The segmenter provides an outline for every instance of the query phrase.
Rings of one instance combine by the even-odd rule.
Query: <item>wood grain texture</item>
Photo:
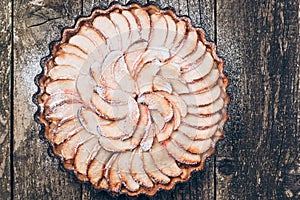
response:
[[[41,71],[40,64],[41,58],[49,54],[49,43],[60,38],[61,31],[63,27],[74,25],[74,18],[80,14],[81,6],[81,1],[50,1],[32,1],[28,2],[20,1],[14,1],[14,101],[14,147],[13,151],[14,157],[14,199],[79,199],[81,195],[81,184],[75,181],[71,175],[59,169],[58,160],[49,156],[47,143],[42,141],[39,135],[40,127],[33,121],[33,115],[38,108],[31,101],[33,94],[38,90],[34,83],[34,77]]]
[[[59,39],[63,28],[72,26],[79,15],[89,15],[94,7],[106,8],[113,2],[109,0],[93,0],[59,1],[49,0],[13,1],[5,0],[0,3],[0,78],[1,84],[0,111],[0,199],[9,199],[13,193],[13,199],[174,199],[300,199],[300,193],[300,119],[299,91],[300,66],[300,30],[299,1],[291,0],[243,1],[199,0],[155,1],[161,8],[172,7],[178,15],[189,15],[194,26],[204,28],[208,40],[216,43],[218,53],[225,62],[225,72],[230,81],[228,90],[231,100],[228,110],[231,119],[226,123],[224,139],[217,143],[217,153],[208,159],[202,171],[193,173],[189,182],[176,184],[172,191],[159,191],[153,198],[142,195],[136,198],[130,198],[124,195],[115,197],[104,191],[95,191],[90,185],[77,181],[75,177],[59,167],[59,161],[48,154],[48,144],[39,137],[40,126],[32,120],[37,108],[30,99],[37,90],[33,78],[41,71],[40,60],[49,53],[48,43]],[[11,181],[10,157],[13,157],[13,177]],[[144,5],[153,1],[137,0]],[[129,0],[121,0],[120,3],[126,4]],[[13,116],[13,124],[10,124],[10,116]],[[14,81],[11,85],[10,79],[12,75]],[[10,144],[12,134],[14,143]],[[13,191],[9,190],[12,183]],[[12,27],[14,32],[12,37]]]
[[[219,54],[223,56],[226,63],[225,70],[230,80],[229,92],[231,97],[231,102],[229,106],[230,119],[226,126],[226,137],[218,145],[216,182],[217,199],[298,199],[300,190],[299,183],[299,118],[297,119],[297,112],[299,117],[299,7],[298,1],[265,1],[261,2],[253,1],[242,2],[234,1],[229,2],[217,1],[217,39]]]
[[[12,7],[9,0],[5,0],[0,2],[0,62],[0,124],[0,195],[0,199],[9,199],[11,195],[11,186],[10,188],[11,175],[10,148],[11,136],[10,132],[11,124],[10,116],[11,108],[10,102],[11,92],[11,60],[12,42],[11,38],[12,22],[11,16],[12,12]]]

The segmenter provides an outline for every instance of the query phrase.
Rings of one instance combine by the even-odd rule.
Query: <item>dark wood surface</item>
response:
[[[205,28],[207,39],[217,44],[217,51],[225,62],[225,72],[231,82],[228,89],[231,100],[228,109],[230,117],[225,126],[225,138],[218,143],[216,154],[208,159],[202,171],[193,173],[192,177],[188,182],[177,184],[172,191],[159,191],[155,197],[140,196],[139,199],[268,199],[300,199],[300,113],[299,109],[300,27],[299,0],[263,1],[193,0],[165,1],[155,1],[161,8],[172,7],[178,15],[186,15],[191,18],[194,26]],[[108,192],[92,190],[91,186],[77,181],[72,174],[68,173],[60,167],[58,159],[52,157],[48,150],[48,144],[42,140],[39,134],[40,128],[32,118],[37,109],[32,100],[32,96],[37,90],[33,78],[41,71],[40,59],[50,53],[48,45],[51,41],[59,39],[63,28],[74,25],[74,19],[81,15],[89,15],[93,7],[107,8],[111,1],[83,0],[72,1],[36,0],[27,1],[15,0],[5,0],[0,2],[0,111],[0,199],[115,199]],[[144,0],[139,0],[142,5],[150,2]],[[120,199],[130,199],[121,194]],[[118,1],[123,4],[129,1]]]
[[[5,0],[0,2],[0,62],[0,124],[0,194],[6,199],[10,197],[11,190],[10,186],[11,178],[11,147],[10,143],[11,139],[11,111],[12,111],[10,102],[11,96],[11,68],[12,40],[11,36],[12,26],[12,22],[11,18],[12,10],[9,0]]]

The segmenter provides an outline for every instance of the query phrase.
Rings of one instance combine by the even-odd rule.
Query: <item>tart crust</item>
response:
[[[61,40],[54,44],[50,58],[44,63],[42,76],[38,79],[41,92],[38,96],[38,103],[41,109],[38,119],[45,127],[44,136],[51,143],[54,154],[62,159],[64,167],[73,171],[80,180],[91,182],[96,189],[106,189],[116,194],[125,193],[131,196],[135,196],[144,193],[148,195],[153,195],[160,189],[169,190],[173,188],[175,183],[189,180],[192,171],[202,170],[206,158],[213,154],[215,150],[214,145],[223,135],[222,127],[228,118],[226,107],[230,100],[226,92],[228,80],[223,73],[223,62],[216,54],[216,47],[205,39],[204,31],[200,28],[193,28],[189,19],[185,17],[177,17],[172,10],[162,10],[152,5],[142,7],[136,3],[125,6],[116,4],[105,10],[96,9],[89,17],[82,17],[78,19],[74,28],[64,30]],[[85,69],[75,70],[76,66],[84,57],[89,62],[93,62],[94,52],[88,52],[88,46],[84,47],[88,41],[80,32],[85,26],[87,31],[94,31],[100,35],[100,39],[109,40],[107,35],[96,22],[99,18],[101,27],[110,22],[115,18],[117,23],[125,19],[130,24],[131,17],[148,17],[141,14],[147,13],[150,20],[150,34],[158,34],[162,38],[164,33],[155,31],[154,26],[163,24],[159,20],[164,16],[165,23],[169,23],[169,29],[175,24],[183,23],[186,27],[184,36],[177,42],[181,43],[182,52],[176,51],[185,58],[193,54],[196,50],[184,55],[193,44],[192,34],[196,34],[196,45],[203,45],[206,55],[194,61],[209,63],[211,61],[214,74],[211,69],[201,69],[201,75],[207,73],[210,79],[215,81],[210,84],[203,77],[199,78],[193,71],[198,69],[191,64],[187,64],[188,60],[172,57],[159,59],[159,68],[155,71],[156,61],[151,60],[146,75],[153,73],[156,78],[152,81],[151,92],[147,86],[140,87],[147,78],[140,72],[147,68],[147,61],[140,70],[130,74],[139,88],[122,108],[123,93],[116,95],[116,90],[112,90],[113,96],[109,96],[109,90],[105,86],[98,90],[97,85],[101,79],[95,81],[92,94],[81,94],[80,87],[87,88],[84,84],[80,86],[74,86],[74,79],[78,82],[78,71],[84,75]],[[137,154],[148,170],[154,164],[166,178],[157,180],[160,176],[146,172],[145,182],[131,171],[147,169],[139,169],[124,171],[120,167],[127,168],[125,164],[116,161],[130,159],[129,165]],[[126,116],[132,116],[127,122],[131,120],[132,127],[126,123],[126,135],[118,135],[109,128],[110,123],[113,128],[117,126],[122,128],[124,126],[114,124],[117,120],[124,119],[122,113],[103,111],[108,100],[115,101],[113,105],[120,105],[120,112],[125,108],[138,109],[138,113],[127,112]],[[124,142],[133,137],[141,118],[146,120],[152,118],[148,125],[145,121],[145,126],[156,129],[163,123],[164,131],[154,132],[151,141],[151,131],[136,143],[125,144]],[[166,64],[180,62],[180,78],[185,78],[185,87],[180,87],[177,83],[179,79],[174,78],[170,81],[163,81],[173,76],[172,69],[177,68]],[[150,148],[157,148],[161,152],[165,152],[165,156],[173,162],[172,166],[161,167],[160,155]],[[194,155],[199,155],[199,160],[178,155],[172,155],[175,147]],[[126,40],[120,42],[114,46],[113,40],[107,43],[112,52],[118,47],[127,49],[122,46]],[[171,35],[164,40],[165,44],[174,45],[178,32],[173,36]],[[110,142],[115,141],[119,149],[111,149],[107,146],[103,145],[108,137]],[[187,111],[180,107],[180,101],[171,98],[174,92],[187,106]],[[165,56],[151,51],[146,59],[153,57]],[[106,151],[99,160],[95,160],[99,151]],[[189,94],[199,93],[199,101],[196,96],[191,101]],[[217,126],[217,130],[210,133],[207,129]],[[209,140],[209,148],[205,149],[205,140]],[[148,116],[142,113],[143,109],[149,111]],[[104,174],[98,179],[94,175],[100,173]],[[189,43],[185,48],[183,43],[184,39]],[[129,34],[131,38],[135,37],[132,30]],[[163,68],[160,75],[156,76],[158,70]],[[219,101],[212,100],[214,93]],[[142,25],[138,24],[138,29],[143,31]],[[86,99],[95,101],[90,105]],[[192,132],[191,134],[182,134],[183,131]],[[103,99],[105,95],[106,102],[99,104]],[[214,91],[213,87],[218,87],[220,91]],[[76,63],[68,66],[67,61]],[[88,160],[88,164],[82,163],[84,159]],[[174,37],[172,41],[167,41],[169,37]],[[57,87],[62,88],[62,92],[58,92]],[[166,110],[170,104],[172,111]],[[202,119],[210,117],[208,122]],[[147,34],[147,30],[139,35]],[[205,113],[197,116],[197,112]],[[150,160],[152,154],[152,162],[147,164]],[[197,139],[197,146],[193,145]],[[171,127],[169,132],[167,124]],[[149,40],[144,41],[149,45]],[[176,120],[181,115],[181,120]],[[139,73],[141,77],[138,83]],[[98,109],[93,107],[100,105]],[[153,39],[154,46],[157,45]],[[123,33],[125,38],[127,33]],[[85,65],[83,60],[81,65]],[[173,72],[175,77],[177,72]],[[98,78],[98,74],[93,76]],[[122,95],[117,99],[117,95]],[[101,169],[96,169],[100,165]],[[107,32],[111,31],[108,27]]]

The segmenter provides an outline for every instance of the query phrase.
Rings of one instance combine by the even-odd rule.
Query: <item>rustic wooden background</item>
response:
[[[300,136],[299,85],[300,41],[299,37],[300,21],[300,9],[298,0],[266,0],[262,1],[218,0],[189,0],[167,1],[160,0],[155,3],[163,8],[172,6],[178,15],[187,15],[192,19],[194,26],[202,26],[207,34],[207,39],[218,45],[218,53],[225,61],[225,71],[230,80],[229,92],[231,100],[228,110],[230,118],[225,127],[225,137],[217,146],[217,153],[208,159],[203,170],[195,173],[188,182],[177,184],[173,191],[160,191],[155,197],[139,196],[143,199],[272,199],[300,199]],[[109,193],[96,191],[88,185],[75,180],[73,176],[59,167],[59,161],[50,156],[47,150],[47,145],[39,136],[40,127],[32,120],[37,108],[32,102],[32,95],[38,90],[34,83],[34,78],[41,70],[40,59],[49,53],[48,43],[59,38],[63,27],[74,25],[74,19],[81,15],[89,15],[93,7],[107,8],[111,1],[83,0],[66,1],[44,0],[1,0],[0,5],[0,118],[0,199],[112,199]],[[142,4],[150,3],[145,0],[138,0]],[[121,199],[130,199],[122,194]],[[121,0],[122,5],[128,1]]]

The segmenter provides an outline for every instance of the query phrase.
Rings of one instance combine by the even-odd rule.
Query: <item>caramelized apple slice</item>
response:
[[[186,116],[187,112],[187,106],[185,102],[177,95],[173,94],[172,95],[168,93],[164,92],[158,92],[161,94],[169,101],[171,102],[172,106],[177,107],[179,111],[181,116],[184,117]],[[173,109],[174,111],[174,108]]]
[[[122,47],[121,49],[124,51],[127,49],[130,43],[130,29],[128,20],[121,14],[116,12],[112,12],[111,14],[110,12],[110,18],[111,20],[117,28],[118,32],[119,32],[121,41]]]
[[[126,104],[129,98],[130,98],[130,94],[121,90],[116,89],[112,89],[108,87],[104,87],[96,86],[96,89],[95,89],[101,98],[107,102],[111,103],[112,104]]]
[[[148,188],[153,187],[153,184],[151,180],[146,173],[144,168],[143,166],[143,162],[141,156],[142,158],[142,153],[139,152],[139,150],[137,150],[133,152],[133,155],[131,165],[131,172],[132,176],[137,182],[143,186]]]
[[[113,105],[103,100],[98,94],[94,93],[93,93],[92,97],[92,101],[91,99],[93,105],[99,113],[100,114],[103,116],[104,116],[109,119],[114,120],[122,119],[126,117],[128,111],[127,107],[129,106],[127,104],[119,105],[117,104]]]
[[[200,155],[194,154],[188,152],[183,149],[175,142],[171,140],[169,140],[164,142],[164,145],[169,153],[171,155],[178,161],[182,163],[189,164],[196,164],[200,162]]]
[[[108,52],[108,48],[105,41],[105,38],[96,31],[95,28],[86,26],[82,26],[79,31],[78,34],[82,35],[89,39],[93,42],[93,43],[97,49],[97,51],[93,52],[91,52],[93,56],[94,57],[95,57],[97,61],[101,63],[103,59],[106,55]]]
[[[186,150],[192,153],[199,154],[206,152],[209,148],[214,145],[212,139],[209,138],[204,140],[192,140],[189,138],[184,134],[178,131],[176,131],[172,134],[171,138],[178,144]]]
[[[132,144],[132,141],[130,139],[123,141],[119,139],[113,139],[105,137],[100,135],[99,137],[99,141],[102,147],[106,150],[112,152],[121,152],[130,151],[136,147],[137,145]]]
[[[117,29],[110,19],[104,16],[99,16],[95,18],[93,22],[93,26],[99,31],[100,31],[103,36],[107,39],[106,41],[111,50],[119,50],[121,45],[120,40],[119,34]]]
[[[74,45],[78,47],[82,50],[90,55],[96,51],[96,47],[94,43],[88,38],[86,36],[80,35],[76,35],[72,36],[69,40],[69,43]]]
[[[123,55],[123,52],[119,50],[115,50],[110,52],[106,55],[106,56],[103,61],[102,66],[100,70],[102,74],[103,78],[107,78],[104,76],[108,75],[112,78],[114,76],[111,74],[115,73],[113,71],[115,62],[120,59]],[[110,80],[112,81],[114,80]]]
[[[121,180],[123,184],[128,190],[133,191],[133,192],[138,190],[139,189],[139,185],[133,178],[131,174],[131,167],[132,153],[128,151],[120,154],[118,159],[119,175]]]
[[[216,113],[211,115],[203,117],[202,116],[198,116],[190,114],[188,114],[184,119],[183,117],[182,122],[192,126],[195,127],[209,127],[216,124],[217,123],[222,119],[222,115],[220,113]]]
[[[186,37],[183,42],[183,45],[181,47],[174,56],[171,60],[171,62],[180,63],[180,61],[184,59],[184,58],[190,54],[197,48],[198,36],[196,30],[192,29],[194,30],[189,31]]]
[[[160,95],[153,93],[146,93],[148,94],[144,94],[138,98],[138,102],[146,104],[150,110],[156,110],[161,114],[164,119],[165,122],[169,122],[173,115],[173,113],[172,106],[168,100],[161,95]]]
[[[190,138],[194,140],[204,140],[209,138],[213,136],[216,132],[218,128],[218,125],[213,125],[215,126],[208,127],[204,129],[198,129],[185,124],[181,124],[178,129],[179,131],[183,133]]]
[[[130,73],[126,64],[125,59],[126,58],[122,57],[121,58],[117,60],[114,66],[114,75],[115,81],[119,84],[121,89],[125,92],[133,94],[136,92],[136,84]]]
[[[137,8],[139,9],[134,9],[131,11],[134,15],[137,20],[138,24],[139,24],[140,30],[141,39],[148,41],[150,33],[150,19],[148,13],[141,8]]]
[[[160,76],[155,76],[153,80],[153,87],[154,91],[163,91],[167,92],[171,94],[172,92],[172,87],[168,80]]]
[[[51,110],[55,107],[64,103],[65,102],[80,102],[80,101],[78,96],[74,94],[64,93],[57,93],[52,95],[51,95],[47,98],[45,102],[45,106],[44,109],[47,110],[47,109]]]
[[[77,149],[74,161],[74,165],[75,169],[78,172],[83,175],[87,175],[87,172],[88,166],[90,162],[94,157],[100,148],[99,144],[98,146],[98,141],[96,137],[93,137],[84,143],[80,145]]]
[[[219,85],[217,85],[215,86],[209,90],[195,94],[185,94],[181,95],[181,98],[185,101],[188,106],[201,106],[210,104],[216,100],[220,95],[221,93],[221,89]]]
[[[76,115],[76,112],[83,106],[81,105],[83,104],[74,102],[75,103],[70,102],[66,101],[68,102],[64,102],[62,105],[54,107],[53,109],[45,113],[45,118],[48,119],[55,120],[59,121],[63,119],[70,118]]]
[[[153,61],[159,61],[161,63],[165,62],[170,56],[169,50],[163,47],[156,48],[152,47],[147,49],[142,56],[141,60],[139,64],[139,66],[142,66],[143,63],[147,63]]]
[[[135,42],[140,39],[139,30],[138,25],[135,18],[130,11],[124,10],[123,9],[122,13],[127,19],[128,23],[129,21],[130,34],[130,38],[129,43],[131,44]]]
[[[76,85],[77,91],[80,96],[82,101],[87,105],[90,105],[91,97],[92,99],[93,92],[95,85],[92,80],[92,78],[88,75],[84,73],[80,73],[76,81]]]
[[[178,79],[178,78],[180,74],[180,66],[177,65],[172,63],[167,63],[163,65],[162,65],[159,72],[158,71],[158,75],[160,75],[165,78],[170,79]]]
[[[133,178],[141,185],[148,188],[153,187],[153,184],[151,180],[146,173],[143,167],[143,162],[141,158],[141,153],[134,152],[133,155],[131,165],[131,173]]]
[[[79,70],[83,67],[85,63],[87,63],[86,59],[85,59],[74,54],[66,53],[64,54],[60,54],[56,56],[54,60],[56,65],[69,65],[74,67]]]
[[[66,141],[62,144],[61,154],[65,160],[73,159],[77,150],[78,146],[86,141],[90,139],[94,136],[87,132],[88,131],[83,130],[79,132],[71,137]]]
[[[214,60],[210,53],[206,53],[203,59],[204,60],[201,60],[199,64],[197,64],[194,66],[190,67],[186,72],[182,73],[182,77],[189,83],[204,77],[205,76],[210,72],[213,67]]]
[[[215,85],[219,78],[219,73],[218,69],[213,69],[209,74],[201,79],[195,81],[191,83],[188,83],[188,87],[190,92],[193,93],[198,92],[202,90],[206,89],[214,85]]]
[[[144,133],[147,134],[148,134],[151,125],[151,121],[149,109],[145,105],[139,104],[140,115],[140,119],[136,130],[133,136],[132,143],[132,144],[136,145],[140,142],[142,137]]]
[[[138,95],[139,94],[140,95],[146,92],[151,92],[152,90],[152,82],[154,78],[154,77],[159,70],[159,63],[157,62],[149,62],[148,64],[147,62],[139,72],[137,76],[137,80],[136,80],[139,91]]]
[[[140,146],[143,151],[149,151],[151,149],[154,139],[155,136],[158,131],[156,125],[152,123],[149,128],[149,129],[145,131],[144,138],[143,136],[141,143],[140,141]]]
[[[51,95],[57,93],[64,93],[75,94],[76,92],[75,81],[73,80],[57,80],[49,83],[46,88],[46,92]]]
[[[78,74],[78,69],[75,68],[75,67],[67,65],[59,65],[49,70],[48,74],[51,78],[52,80],[65,79],[70,79],[75,80],[77,78]]]
[[[119,84],[115,81],[114,76],[114,68],[115,62],[124,54],[120,51],[112,51],[105,57],[101,68],[100,67],[101,72],[100,79],[99,81],[101,86],[102,85],[111,88],[115,89],[119,89],[120,88]],[[98,70],[100,69],[97,66],[94,70],[92,67],[92,73],[96,74],[98,73],[93,71]]]
[[[118,164],[118,160],[119,154],[114,154],[109,160],[106,164],[105,168],[106,170],[105,172],[105,176],[108,181],[110,188],[113,192],[119,193],[121,189],[122,183],[118,173],[119,169]]]
[[[126,132],[124,132],[124,131],[119,124],[120,122],[118,121],[114,121],[116,122],[112,122],[111,124],[99,126],[98,129],[99,134],[101,135],[105,138],[114,139],[121,139],[121,138],[126,136]],[[99,137],[100,141],[105,141],[100,138]],[[104,147],[108,146],[104,144],[103,144]],[[112,148],[114,148],[112,145],[109,149]],[[112,144],[108,144],[109,146]],[[109,139],[108,141],[110,141]],[[108,149],[107,147],[107,151]]]
[[[174,159],[169,155],[167,151],[160,143],[156,141],[153,145],[151,150],[150,153],[155,164],[159,170],[163,173],[168,176],[173,177],[179,176],[182,172],[182,171],[177,165]]]
[[[164,15],[165,19],[167,23],[168,30],[168,34],[165,42],[165,48],[166,46],[169,50],[171,48],[174,42],[176,35],[176,24],[173,18],[169,15]]]
[[[224,107],[224,101],[220,96],[217,100],[210,104],[206,106],[197,107],[193,106],[189,106],[188,108],[188,112],[192,114],[201,114],[203,115],[212,114],[219,111],[220,110]]]
[[[140,113],[139,108],[137,103],[134,99],[130,97],[128,100],[128,110],[126,118],[123,120],[119,121],[118,126],[123,130],[125,130],[125,136],[121,139],[126,139],[132,136],[136,128],[140,117]]]
[[[57,53],[60,54],[73,54],[81,58],[86,59],[87,59],[87,54],[82,50],[76,46],[68,43],[64,43],[59,46],[59,49]]]
[[[181,81],[177,79],[169,79],[169,81],[172,87],[174,93],[179,94],[188,94],[189,92],[189,90],[185,83],[184,83]]]
[[[164,17],[165,16],[158,13],[157,14],[153,14],[150,16],[151,22],[151,30],[149,42],[149,47],[147,48],[157,48],[163,46],[164,46],[166,38],[167,38],[168,30],[167,23]]]
[[[170,182],[170,178],[169,177],[165,175],[161,172],[160,171],[155,164],[153,159],[150,153],[148,152],[144,152],[142,153],[143,157],[142,156],[144,165],[144,167],[145,171],[150,178],[151,176],[151,178],[154,182],[159,183],[166,184]]]
[[[177,105],[172,104],[173,110],[173,115],[174,125],[173,130],[177,130],[181,122],[181,113]]]
[[[84,128],[82,128],[80,123],[76,117],[66,120],[61,124],[54,128],[52,132],[53,138],[53,142],[56,144],[60,144],[66,140],[68,138],[82,130]]]
[[[194,64],[198,61],[202,59],[204,57],[206,49],[206,47],[202,42],[198,41],[197,44],[196,50],[194,51],[189,55],[185,57],[182,61],[182,62],[178,63],[182,66],[183,71],[184,70],[188,69],[188,66],[190,66]]]
[[[168,139],[172,133],[174,129],[174,116],[169,122],[165,123],[164,127],[159,131],[157,132],[156,136],[158,141],[160,142]]]
[[[105,169],[105,165],[111,157],[112,153],[107,151],[102,148],[98,151],[98,153],[97,154],[90,164],[88,170],[88,177],[91,183],[93,184],[97,184],[102,178],[104,174]]]
[[[162,130],[165,125],[165,121],[161,114],[156,110],[150,110],[151,116],[151,117],[153,121],[156,125],[158,129],[158,130]]]
[[[173,57],[175,53],[176,53],[182,42],[183,41],[186,34],[186,22],[185,22],[181,20],[179,20],[176,24],[176,36],[174,40],[173,45],[170,52]]]
[[[124,56],[125,60],[128,70],[133,77],[136,76],[137,72],[138,68],[137,70],[138,65],[137,65],[142,58],[142,56],[146,49],[148,44],[147,42],[143,40],[140,40],[130,45],[127,51]]]
[[[105,119],[99,116],[91,110],[86,109],[82,107],[78,110],[78,118],[80,122],[81,126],[85,128],[85,130],[93,134],[98,136],[99,135],[97,127],[103,125],[108,125],[112,123],[112,121],[108,120]]]

